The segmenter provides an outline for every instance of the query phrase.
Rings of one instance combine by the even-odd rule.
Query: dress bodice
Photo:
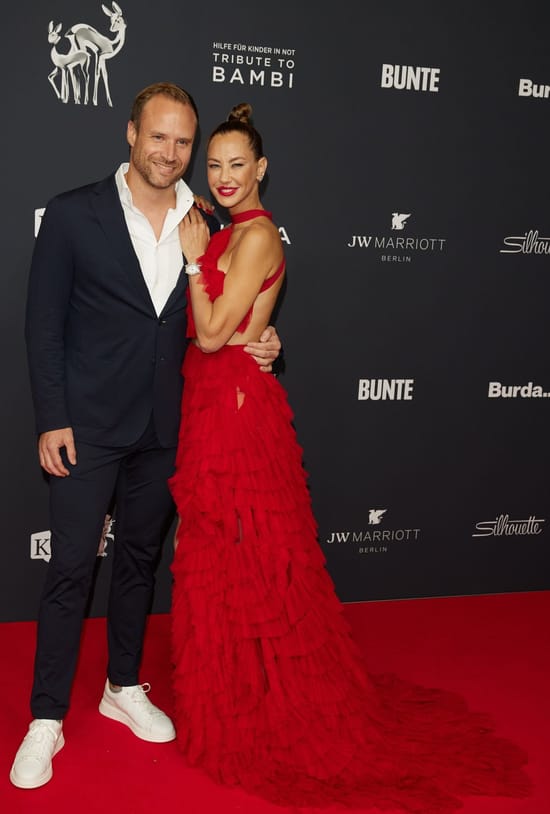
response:
[[[219,269],[217,264],[220,257],[227,247],[233,230],[233,225],[261,216],[272,218],[271,213],[264,210],[249,210],[233,216],[231,224],[212,235],[205,253],[197,261],[201,267],[200,282],[212,302],[223,293],[224,288],[225,272]],[[264,280],[259,293],[267,290],[274,284],[284,271],[285,263],[284,257],[275,273]],[[190,294],[188,294],[187,309],[187,338],[196,338],[196,331],[192,311]],[[253,311],[253,304],[237,328],[237,332],[244,333],[250,322]]]

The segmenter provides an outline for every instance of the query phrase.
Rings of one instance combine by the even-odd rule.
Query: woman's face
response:
[[[230,132],[226,134],[218,134],[211,139],[208,149],[207,160],[207,176],[210,189],[219,204],[232,210],[241,211],[257,207],[259,203],[258,183],[264,175],[267,164],[265,157],[256,159],[250,146],[249,141],[246,135],[238,132]]]

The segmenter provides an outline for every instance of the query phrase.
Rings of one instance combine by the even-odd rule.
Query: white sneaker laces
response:
[[[150,716],[158,715],[163,715],[162,711],[153,705],[148,698],[147,695],[151,689],[151,685],[147,682],[146,683],[132,687],[128,692],[129,699],[134,703],[141,706]]]
[[[33,757],[40,759],[53,749],[59,734],[51,724],[43,719],[41,720],[34,720],[30,725],[29,730],[22,743],[18,753],[18,757]]]

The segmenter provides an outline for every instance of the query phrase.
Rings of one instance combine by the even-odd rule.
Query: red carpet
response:
[[[422,684],[454,690],[466,696],[472,709],[493,713],[499,733],[526,748],[530,759],[528,771],[535,785],[532,796],[524,800],[469,798],[464,801],[463,814],[548,814],[550,810],[550,651],[548,640],[550,613],[550,592],[413,600],[351,604],[345,609],[373,672],[393,672]],[[34,623],[0,624],[0,644],[4,665],[0,680],[4,705],[0,735],[0,798],[2,811],[11,814],[48,814],[91,813],[152,814],[163,811],[190,814],[220,814],[225,811],[244,814],[289,814],[293,810],[271,806],[240,791],[219,788],[199,772],[185,767],[174,743],[157,745],[141,742],[122,726],[104,718],[96,711],[103,687],[106,658],[104,619],[93,619],[86,622],[80,661],[73,694],[72,707],[64,727],[67,744],[54,761],[54,779],[38,790],[24,791],[13,788],[8,779],[13,756],[29,724],[28,699],[30,688],[35,628]],[[168,666],[169,629],[167,615],[151,617],[146,640],[142,678],[153,684],[152,699],[169,712],[171,705]]]

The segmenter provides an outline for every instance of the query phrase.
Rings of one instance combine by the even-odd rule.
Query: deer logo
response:
[[[89,52],[79,49],[73,37],[68,37],[70,44],[70,49],[65,53],[57,51],[57,45],[61,39],[59,33],[63,24],[54,25],[54,21],[50,21],[48,29],[48,40],[52,45],[50,56],[55,67],[48,78],[58,98],[64,103],[68,103],[70,90],[69,85],[69,77],[71,82],[75,105],[80,103],[80,75],[76,69],[80,69],[84,81],[85,93],[84,105],[88,103],[88,73],[90,58]],[[59,88],[55,80],[59,73],[60,78]]]
[[[93,80],[92,103],[97,106],[100,80],[103,84],[107,104],[112,107],[112,102],[109,87],[107,61],[118,54],[125,42],[126,26],[121,7],[113,1],[110,9],[102,4],[102,10],[110,19],[110,32],[114,34],[111,39],[86,23],[77,23],[67,30],[64,36],[69,40],[70,48],[64,53],[57,50],[62,24],[54,25],[53,20],[49,23],[48,40],[52,45],[50,56],[55,67],[48,78],[58,98],[64,102],[68,102],[70,94],[69,79],[71,83],[74,102],[79,105],[81,98],[81,79],[84,85],[84,105],[89,103],[89,89],[90,65],[93,61]],[[58,73],[60,77],[59,88],[56,80]]]

